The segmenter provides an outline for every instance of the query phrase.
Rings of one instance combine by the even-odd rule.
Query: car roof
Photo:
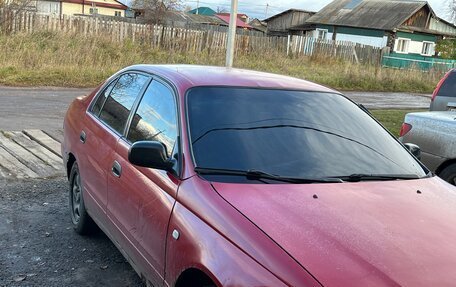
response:
[[[189,88],[199,86],[223,86],[246,87],[262,88],[283,89],[338,93],[337,91],[331,89],[312,82],[292,77],[274,74],[242,69],[211,66],[192,65],[136,65],[125,68],[125,70],[138,70],[163,77],[170,81],[183,91]]]

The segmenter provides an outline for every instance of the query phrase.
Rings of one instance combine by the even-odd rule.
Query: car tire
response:
[[[456,185],[456,164],[451,164],[443,169],[439,174],[439,177],[448,182],[454,185]]]
[[[93,233],[96,229],[96,225],[86,210],[83,198],[83,191],[81,177],[78,166],[78,164],[74,161],[70,174],[69,181],[70,185],[69,192],[69,204],[72,222],[74,230],[79,234],[83,235],[87,235]]]

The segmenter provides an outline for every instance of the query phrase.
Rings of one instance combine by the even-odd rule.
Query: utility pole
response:
[[[199,0],[197,0],[197,6],[196,13],[198,16],[199,12]]]
[[[265,10],[265,18],[267,18],[269,5],[267,2]]]
[[[228,36],[227,44],[226,61],[226,67],[231,68],[233,65],[234,51],[235,43],[235,39],[237,24],[237,12],[238,0],[231,0],[231,5],[230,18]]]

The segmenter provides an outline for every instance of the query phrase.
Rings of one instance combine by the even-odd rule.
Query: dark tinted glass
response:
[[[451,97],[456,97],[456,72],[452,71],[450,74],[444,82],[441,87],[439,91],[438,96]]]
[[[100,117],[103,121],[119,133],[122,134],[130,112],[135,100],[147,82],[149,78],[140,74],[132,73],[122,75],[117,82],[106,100],[101,112]]]
[[[139,105],[131,124],[130,130],[128,134],[127,139],[133,143],[134,142],[142,140],[157,141],[161,142],[166,146],[168,155],[170,157],[177,137],[177,122],[175,100],[172,92],[169,88],[157,81],[153,81],[146,91]]]
[[[198,167],[243,170],[259,170],[282,176],[299,177],[317,177],[344,176],[356,173],[379,174],[413,174],[424,176],[425,172],[414,158],[386,131],[356,105],[342,96],[336,94],[294,91],[209,87],[201,87],[190,90],[188,94],[188,113],[193,155]]]
[[[98,116],[103,105],[107,97],[108,97],[116,82],[116,80],[114,80],[108,85],[98,97],[96,101],[92,107],[92,113],[97,116]]]

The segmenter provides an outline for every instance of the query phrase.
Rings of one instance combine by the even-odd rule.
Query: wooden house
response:
[[[301,27],[308,29],[314,38],[348,41],[379,47],[389,47],[391,52],[398,57],[406,54],[408,59],[414,56],[418,59],[435,56],[435,47],[438,40],[443,38],[456,36],[456,26],[436,16],[430,5],[425,1],[393,0],[335,0],[307,20]]]
[[[311,28],[304,25],[309,18],[316,13],[308,11],[296,9],[290,9],[270,17],[264,20],[267,25],[267,34],[271,36],[304,35],[306,31]]]

